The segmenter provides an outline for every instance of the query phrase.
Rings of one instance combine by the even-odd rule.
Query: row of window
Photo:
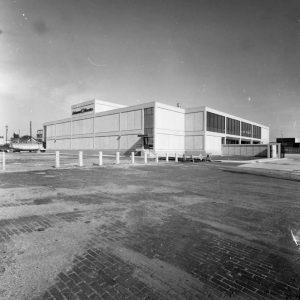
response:
[[[241,131],[241,136],[250,137],[252,136],[252,125],[248,123],[242,122]]]
[[[234,119],[228,118],[227,117],[226,124],[226,132],[227,134],[236,135],[240,135],[240,121]]]
[[[256,138],[261,139],[261,127],[254,125],[253,126],[253,137]]]
[[[226,117],[226,133],[228,134],[247,137],[251,137],[261,139],[261,127],[237,120],[230,118]],[[221,133],[225,133],[225,117],[214,113],[208,112],[207,113],[207,130],[209,131]]]
[[[153,149],[153,143],[154,145],[153,138],[153,131],[154,113],[154,108],[152,107],[148,108],[145,108],[144,111],[144,132],[145,136],[143,138],[143,144],[146,149]]]
[[[225,117],[220,115],[209,112],[207,112],[207,130],[210,131],[214,132],[225,133]]]

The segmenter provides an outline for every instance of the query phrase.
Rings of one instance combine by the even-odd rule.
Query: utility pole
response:
[[[30,119],[30,141],[32,141],[32,122]]]
[[[6,130],[6,138],[5,142],[7,145],[8,132],[8,125],[5,126]]]

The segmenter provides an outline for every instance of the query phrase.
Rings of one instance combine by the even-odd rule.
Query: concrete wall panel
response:
[[[131,150],[135,150],[133,149],[140,148],[142,145],[142,139],[139,137],[135,135],[124,135],[126,136],[121,136],[120,141],[120,149],[127,150],[125,149]]]
[[[185,125],[185,120],[184,122],[185,117],[183,113],[170,110],[158,107],[156,111],[156,128],[161,129],[166,129],[174,131],[178,131],[180,132],[184,131]]]
[[[57,137],[62,136],[66,136],[71,134],[71,122],[64,122],[62,123],[57,123],[56,126],[56,135]]]
[[[204,130],[204,112],[195,112],[193,113],[189,113],[185,115],[185,131],[200,131]]]
[[[56,149],[71,149],[71,141],[68,137],[68,139],[57,139],[55,143]]]
[[[48,140],[47,143],[47,149],[52,150],[70,150],[71,148],[71,139],[67,138],[69,139],[62,139]]]
[[[104,136],[102,137],[95,137],[95,149],[104,150],[110,150],[114,149],[117,151],[119,148],[119,136]]]
[[[157,133],[156,138],[156,151],[180,151],[184,152],[184,136],[182,135],[170,135]]]
[[[254,145],[249,144],[245,145],[222,145],[222,154],[225,155],[249,156],[253,157],[257,156],[258,157],[267,157],[267,149],[268,145]]]
[[[269,129],[267,128],[262,128],[261,131],[261,139],[262,139],[264,143],[269,143]]]
[[[142,110],[134,110],[136,111],[132,111],[121,113],[121,123],[120,121],[121,126],[121,130],[132,130],[141,129],[142,127]]]
[[[72,141],[72,149],[76,150],[77,148],[78,150],[85,149],[93,149],[93,138],[73,138]]]
[[[185,150],[189,151],[192,150],[204,150],[204,137],[202,136],[185,136]]]
[[[84,134],[93,133],[93,118],[86,118],[88,119],[74,120],[72,123],[72,133],[73,135],[80,134]]]
[[[47,140],[46,145],[47,149],[51,150],[55,149],[55,145],[54,140]]]
[[[108,115],[95,117],[95,132],[112,132],[119,131],[119,114],[110,114],[112,115]]]
[[[212,153],[218,155],[220,155],[222,153],[221,142],[221,137],[219,136],[212,136],[208,135],[206,136],[205,149],[207,153]]]
[[[56,125],[54,124],[52,125],[50,125],[46,126],[47,130],[46,128],[47,132],[46,131],[47,138],[55,137],[55,127]]]

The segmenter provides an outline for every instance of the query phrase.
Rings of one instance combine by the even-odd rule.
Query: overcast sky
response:
[[[41,128],[44,122],[71,116],[70,105],[95,98],[128,105],[152,101],[157,101],[173,105],[179,102],[185,107],[204,105],[270,126],[272,137],[300,137],[300,0],[292,0],[121,0],[0,0],[0,135],[5,135],[5,125],[9,125],[9,133],[21,131],[21,135],[29,133],[29,120],[33,121],[34,130]]]

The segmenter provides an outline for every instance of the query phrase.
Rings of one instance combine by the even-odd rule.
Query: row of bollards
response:
[[[56,150],[55,155],[55,168],[60,168],[60,152]],[[78,159],[78,164],[81,168],[83,165],[83,152],[79,150]],[[5,153],[3,150],[2,155],[2,170],[5,171],[6,167],[6,162]],[[103,154],[101,150],[99,153],[99,161],[98,165],[101,166],[103,165]],[[115,162],[116,164],[120,164],[120,152],[116,152],[116,157]],[[135,153],[131,151],[131,164],[135,164]],[[147,153],[144,153],[144,164],[148,164],[148,157]],[[159,161],[159,157],[157,153],[156,152],[155,161],[157,164]],[[167,152],[165,158],[166,162],[169,162],[169,156]],[[175,162],[178,162],[178,155],[176,152],[175,157]]]
[[[59,151],[55,151],[55,168],[60,168],[60,153]],[[78,164],[81,168],[83,165],[83,153],[84,152],[80,151],[78,153]],[[103,165],[103,154],[101,150],[99,153],[99,160],[98,165],[101,166]],[[120,152],[116,152],[115,161],[116,164],[120,164]],[[133,152],[131,152],[131,164],[134,164],[135,162],[135,153]],[[148,162],[148,157],[147,153],[144,153],[144,164],[147,164]],[[155,160],[156,164],[157,163],[159,162],[159,158],[158,153],[156,153]],[[167,152],[165,158],[166,162],[169,162],[169,156]],[[178,162],[178,155],[176,152],[175,157],[175,162]],[[3,157],[3,171],[5,168],[5,160]]]

